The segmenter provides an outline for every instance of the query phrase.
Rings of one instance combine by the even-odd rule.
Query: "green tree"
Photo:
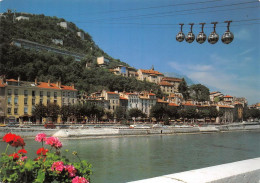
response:
[[[188,107],[186,110],[186,116],[188,119],[192,119],[192,122],[194,122],[194,118],[198,117],[197,116],[197,112],[195,107]]]
[[[48,104],[47,105],[47,117],[50,117],[52,122],[56,122],[55,121],[57,122],[58,115],[60,114],[60,106],[58,104],[54,103],[50,103]]]
[[[187,100],[189,97],[189,89],[187,84],[184,78],[182,78],[182,80],[179,85],[178,87],[178,91],[181,93],[182,93],[184,100]]]
[[[120,121],[125,118],[126,118],[126,111],[123,109],[125,108],[123,108],[119,106],[119,107],[116,108],[114,114],[118,121]]]
[[[134,118],[134,122],[136,118],[141,117],[145,117],[145,115],[142,111],[137,108],[130,108],[132,109],[128,110],[128,115],[130,118]]]
[[[214,107],[210,107],[209,109],[209,113],[210,121],[211,123],[211,118],[216,118],[220,115],[219,114],[218,110]]]
[[[67,121],[68,117],[72,116],[71,115],[71,107],[68,105],[63,105],[60,110],[61,120],[62,118],[63,123]]]
[[[209,93],[210,95],[209,89],[205,86],[201,84],[193,84],[195,85],[191,85],[190,88],[190,95],[192,99],[200,102],[205,101],[209,101]]]
[[[168,118],[168,113],[167,109],[164,105],[160,104],[157,103],[157,104],[152,107],[150,111],[150,117],[152,117],[156,118],[157,121],[159,121],[163,120],[166,115]]]
[[[42,118],[48,117],[47,116],[47,107],[41,103],[37,104],[36,104],[32,111],[32,115],[34,116],[38,119],[40,119],[40,123],[42,123]]]

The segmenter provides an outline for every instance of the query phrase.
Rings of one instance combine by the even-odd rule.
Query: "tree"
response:
[[[51,103],[47,104],[47,117],[50,117],[52,121],[52,122],[57,121],[58,116],[60,113],[60,106],[58,104],[54,103]]]
[[[128,116],[131,118],[135,118],[134,120],[134,122],[136,118],[140,117],[144,117],[145,115],[142,111],[137,108],[130,108],[132,109],[128,110]]]
[[[168,115],[167,111],[168,112],[166,107],[162,105],[157,103],[157,104],[152,107],[150,111],[150,117],[152,117],[156,118],[157,121],[164,120],[162,119],[166,116],[168,116]]]
[[[116,108],[114,114],[118,121],[120,121],[125,118],[126,118],[126,111],[123,109],[125,108],[123,108],[120,106]]]
[[[32,112],[33,117],[34,116],[38,119],[40,119],[40,123],[42,123],[42,118],[48,117],[47,116],[47,107],[41,103],[40,103],[36,105],[35,106]]]
[[[216,118],[220,115],[219,114],[218,110],[214,107],[210,107],[209,109],[209,113],[210,121],[211,123],[211,118]]]
[[[72,116],[71,115],[71,107],[68,105],[63,105],[60,110],[61,120],[62,118],[63,123],[67,121],[68,117]]]
[[[191,85],[190,88],[190,95],[192,99],[200,102],[205,101],[209,101],[209,93],[210,95],[209,89],[205,86],[201,84],[193,84],[195,85]]]
[[[197,112],[195,107],[189,107],[188,109],[187,107],[186,113],[186,117],[189,119],[193,119],[193,123],[194,122],[194,118],[198,117],[197,116]]]
[[[186,82],[184,78],[182,78],[182,80],[179,85],[178,87],[178,91],[181,93],[182,93],[184,100],[187,100],[189,97],[189,89]]]
[[[183,118],[185,124],[185,118],[187,117],[187,113],[185,109],[182,109],[178,111],[179,116],[182,118]]]

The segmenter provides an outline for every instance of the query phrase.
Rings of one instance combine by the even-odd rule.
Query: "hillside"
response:
[[[7,78],[16,78],[20,76],[22,80],[34,81],[35,77],[40,81],[46,81],[49,79],[54,82],[58,80],[65,84],[75,83],[75,86],[80,90],[91,92],[102,90],[102,89],[124,91],[133,91],[152,90],[159,95],[161,95],[160,89],[157,85],[147,82],[138,81],[134,78],[127,78],[110,73],[108,69],[116,65],[129,65],[111,57],[98,47],[92,39],[90,35],[77,27],[72,22],[68,22],[69,29],[65,29],[56,24],[67,21],[60,18],[41,15],[37,15],[16,13],[16,17],[22,15],[30,18],[27,20],[13,21],[14,17],[14,13],[8,12],[1,17],[0,26],[0,56],[1,60],[0,65],[0,75],[6,75]],[[49,46],[85,55],[81,61],[75,61],[73,57],[61,55],[45,51],[26,49],[11,45],[11,44],[14,39],[23,39]],[[106,56],[110,61],[108,68],[99,68],[95,63],[97,56]],[[63,45],[55,44],[52,40],[54,39],[59,39],[63,40]],[[83,32],[85,38],[83,41],[75,32]],[[91,68],[86,69],[86,63],[92,63]]]

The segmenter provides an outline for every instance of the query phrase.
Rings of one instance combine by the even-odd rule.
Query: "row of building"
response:
[[[212,107],[216,107],[217,110],[223,112],[223,116],[218,119],[218,122],[224,122],[242,121],[244,103],[230,96],[224,96],[224,100],[218,102],[210,101],[201,102],[191,101],[184,101],[183,97],[181,93],[170,93],[167,98],[158,99],[154,93],[150,92],[139,92],[127,93],[129,92],[106,91],[96,92],[91,94],[81,93],[73,86],[62,85],[61,82],[51,83],[50,81],[46,82],[38,82],[37,79],[33,82],[22,81],[18,78],[17,80],[1,78],[0,81],[0,123],[3,122],[13,121],[21,123],[28,121],[35,121],[36,119],[31,115],[35,105],[41,103],[45,105],[49,103],[55,103],[60,106],[69,105],[90,103],[102,107],[106,111],[115,112],[117,107],[121,107],[126,111],[133,108],[137,108],[150,117],[150,111],[152,107],[158,103],[167,106],[173,106],[179,108],[196,107],[198,111]]]

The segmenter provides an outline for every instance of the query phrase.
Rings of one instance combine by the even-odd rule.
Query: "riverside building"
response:
[[[33,82],[22,81],[18,78],[17,80],[13,79],[8,79],[2,78],[0,81],[0,118],[1,122],[15,122],[20,123],[36,121],[35,117],[32,114],[33,108],[34,110],[35,105],[40,104],[46,105],[50,103],[55,103],[61,107],[63,105],[74,105],[77,101],[77,90],[72,86],[67,86],[63,85],[59,82],[55,83],[51,83],[50,80],[47,82],[37,82],[37,79]],[[42,122],[46,122],[46,119],[43,119]],[[57,122],[61,122],[60,121],[59,117]]]

